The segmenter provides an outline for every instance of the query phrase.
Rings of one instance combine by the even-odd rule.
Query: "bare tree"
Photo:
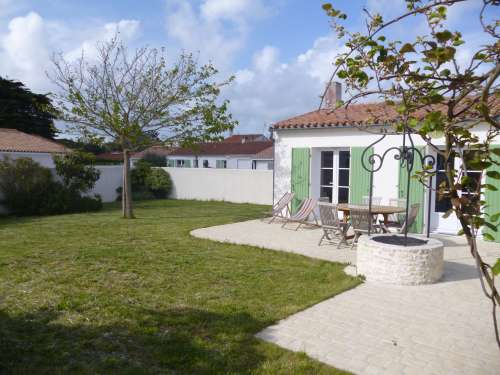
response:
[[[466,43],[461,32],[448,29],[446,21],[449,8],[469,0],[405,0],[407,11],[386,21],[381,14],[374,14],[365,9],[365,31],[353,32],[346,29],[343,22],[348,16],[328,3],[323,5],[339,38],[345,40],[346,52],[338,55],[334,63],[335,69],[331,79],[337,77],[344,80],[350,99],[337,105],[347,107],[358,100],[371,97],[384,101],[397,118],[393,125],[396,132],[403,130],[419,135],[432,149],[443,157],[446,179],[436,189],[441,199],[449,199],[452,207],[445,215],[455,214],[461,225],[461,231],[466,237],[476,263],[484,293],[492,303],[493,319],[497,342],[500,348],[500,342],[495,311],[500,302],[500,296],[495,284],[495,275],[500,273],[500,259],[494,267],[486,263],[479,254],[476,239],[481,228],[486,239],[493,240],[492,234],[497,233],[500,220],[500,212],[491,212],[484,197],[486,191],[497,191],[500,174],[496,169],[500,164],[500,148],[491,148],[491,143],[500,133],[500,98],[498,86],[500,71],[500,47],[498,15],[500,0],[483,0],[476,16],[482,27],[486,42],[480,46],[472,46]],[[392,26],[399,24],[411,27],[411,19],[422,19],[427,27],[426,33],[406,40],[390,40],[387,35]],[[414,176],[422,182],[436,173],[425,167]],[[485,125],[489,128],[484,139],[480,139],[473,132],[478,125]],[[469,48],[470,60],[464,61],[459,59],[458,52],[461,48]],[[450,161],[457,157],[461,158],[463,167],[457,171]],[[437,147],[433,139],[444,137],[445,143],[444,149]],[[496,184],[484,184],[482,179],[485,174],[490,178],[496,180]],[[478,176],[467,172],[469,167],[482,172]],[[373,122],[377,124],[377,118],[373,115]]]
[[[56,95],[60,118],[70,123],[81,134],[111,138],[120,145],[123,153],[123,186],[122,201],[123,217],[132,218],[133,214],[130,175],[130,152],[150,141],[152,135],[159,135],[165,143],[187,145],[219,139],[223,132],[233,129],[236,123],[228,112],[228,101],[218,101],[221,88],[232,81],[233,77],[221,82],[214,81],[218,71],[210,64],[199,66],[191,54],[182,53],[171,66],[167,66],[166,50],[144,47],[131,52],[115,37],[110,41],[97,43],[97,59],[89,59],[83,54],[75,61],[68,61],[59,53],[52,58],[54,69],[48,76],[58,86],[59,91]]]

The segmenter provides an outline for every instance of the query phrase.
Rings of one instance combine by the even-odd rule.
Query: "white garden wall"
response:
[[[117,196],[116,189],[122,185],[122,173],[123,165],[111,165],[109,166],[95,166],[101,173],[100,177],[90,194],[97,194],[101,195],[103,202],[111,202],[116,200]]]
[[[216,200],[240,203],[272,204],[273,196],[273,171],[267,170],[212,169],[202,168],[163,168],[170,174],[173,184],[171,198],[176,199]]]

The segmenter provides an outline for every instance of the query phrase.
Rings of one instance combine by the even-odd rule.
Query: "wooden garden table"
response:
[[[385,225],[389,224],[389,215],[404,212],[407,210],[403,207],[392,206],[378,205],[372,205],[371,212],[374,216],[379,214],[383,216]],[[366,209],[368,212],[368,206],[355,205],[343,204],[338,204],[336,208],[344,213],[344,220],[346,220],[350,213],[350,208],[361,209]]]

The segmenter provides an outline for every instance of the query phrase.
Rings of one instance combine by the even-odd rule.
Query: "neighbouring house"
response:
[[[69,149],[55,141],[47,139],[37,135],[28,134],[15,129],[0,128],[0,159],[7,157],[14,159],[25,157],[31,158],[42,166],[50,168],[54,168],[53,155],[64,154],[70,152],[70,149]]]
[[[382,103],[351,104],[348,108],[324,108],[277,122],[272,125],[275,151],[275,181],[274,196],[276,200],[288,191],[295,191],[294,210],[299,205],[301,200],[307,197],[326,197],[331,203],[342,203],[361,204],[364,196],[369,196],[369,173],[361,165],[362,151],[382,136],[358,129],[361,125],[375,132],[383,127],[390,125],[398,116],[394,109]],[[454,215],[444,215],[451,206],[449,201],[438,198],[433,190],[429,193],[417,180],[410,187],[410,203],[420,203],[420,209],[414,228],[414,232],[424,232],[429,225],[432,232],[456,234],[459,229],[459,223]],[[406,197],[406,170],[400,168],[399,162],[390,154],[385,160],[382,168],[374,175],[373,196],[382,198],[381,204],[389,204],[390,198]],[[412,136],[415,146],[426,153],[437,157],[437,175],[432,185],[443,180],[443,159],[427,146],[419,136]],[[402,135],[387,135],[383,140],[371,147],[368,153],[383,154],[388,148],[401,145]],[[486,198],[490,212],[500,212],[500,194],[496,192],[487,192]],[[474,131],[480,139],[484,139],[488,126],[479,124]],[[444,147],[444,139],[434,139],[436,145]],[[454,164],[456,169],[462,168],[460,159],[455,159]],[[486,177],[486,183],[498,185],[497,181]],[[469,176],[478,177],[478,173],[469,168]],[[500,243],[500,231],[494,235]],[[493,141],[498,147],[500,139]],[[326,102],[335,103],[334,98]],[[430,199],[430,212],[427,211]]]
[[[239,169],[273,169],[273,142],[269,140],[263,141],[252,141],[239,142],[227,141],[200,144],[192,148],[177,148],[172,150],[168,156],[167,161],[169,167],[194,168],[216,168]]]

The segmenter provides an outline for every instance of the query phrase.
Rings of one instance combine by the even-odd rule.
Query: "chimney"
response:
[[[323,102],[323,108],[326,109],[334,109],[336,105],[337,101],[343,100],[342,99],[342,87],[341,83],[337,82],[332,82],[328,84],[327,83],[327,87],[325,95]]]

